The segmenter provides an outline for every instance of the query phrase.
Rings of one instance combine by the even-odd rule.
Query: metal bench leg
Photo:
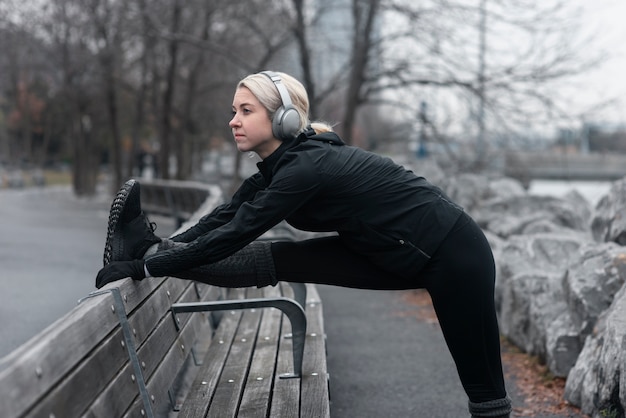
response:
[[[294,373],[280,375],[281,379],[294,378],[298,378],[302,376],[302,366],[307,322],[305,312],[300,304],[288,298],[281,297],[277,298],[259,298],[236,300],[228,300],[204,302],[176,303],[171,306],[171,311],[174,318],[174,323],[177,324],[176,313],[228,310],[237,310],[273,307],[279,309],[286,314],[291,323],[293,338],[293,351]]]
[[[294,299],[300,304],[302,308],[306,310],[306,303],[307,291],[306,284],[302,283],[287,282],[291,287],[293,291],[294,295]]]

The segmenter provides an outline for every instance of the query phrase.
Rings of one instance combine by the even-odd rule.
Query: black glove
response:
[[[108,283],[129,277],[135,280],[141,280],[145,277],[144,264],[144,260],[134,260],[130,261],[115,261],[108,264],[98,272],[96,280],[96,287],[99,289]]]

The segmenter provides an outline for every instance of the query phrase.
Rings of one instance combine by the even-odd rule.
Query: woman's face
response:
[[[280,141],[273,136],[272,129],[272,125],[267,111],[247,87],[241,87],[236,90],[232,104],[233,117],[229,123],[229,125],[233,133],[238,150],[242,152],[256,152],[260,158],[264,159],[275,151],[280,146]]]

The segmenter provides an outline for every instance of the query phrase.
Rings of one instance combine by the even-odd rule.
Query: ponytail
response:
[[[312,122],[310,125],[313,130],[314,130],[316,134],[320,134],[329,132],[333,132],[333,127],[330,125],[324,122],[316,121],[317,122]]]

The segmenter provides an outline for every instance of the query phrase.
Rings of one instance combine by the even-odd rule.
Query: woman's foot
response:
[[[140,194],[140,185],[136,180],[132,179],[126,182],[118,192],[113,201],[110,210],[106,240],[103,259],[103,264],[106,265],[113,261],[127,261],[141,258],[150,246],[158,243],[162,240],[153,233],[157,226],[150,222],[145,214],[141,209]]]

